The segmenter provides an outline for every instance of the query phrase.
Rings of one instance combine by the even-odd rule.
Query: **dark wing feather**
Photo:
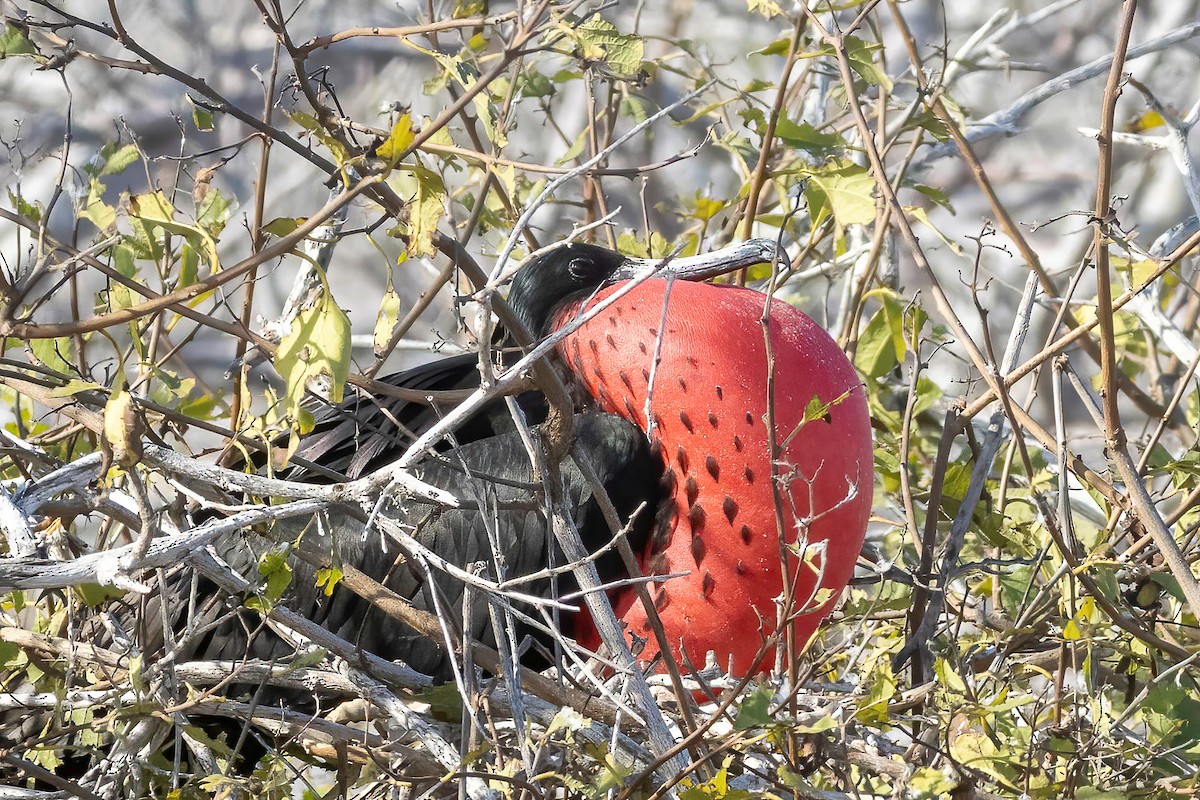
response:
[[[495,580],[501,563],[508,579],[543,570],[550,561],[565,563],[539,510],[529,505],[538,496],[527,487],[534,478],[521,438],[514,432],[463,445],[444,457],[428,457],[416,470],[422,480],[478,503],[480,508],[431,512],[428,506],[407,505],[385,511],[389,516],[414,529],[412,536],[439,556],[461,568],[482,561],[485,576]],[[301,541],[301,547],[330,554],[338,561],[351,564],[411,601],[416,608],[433,613],[440,609],[453,629],[461,626],[464,586],[458,579],[435,570],[430,581],[421,567],[406,560],[393,543],[385,553],[378,532],[365,536],[363,523],[346,512],[334,512],[319,526],[314,521],[281,523],[272,538],[277,541]],[[443,647],[380,612],[341,586],[327,599],[315,585],[315,569],[297,559],[293,564],[293,583],[286,605],[382,658],[401,661],[421,672],[445,679],[452,672]],[[635,526],[633,546],[639,550],[656,503],[657,469],[642,432],[630,423],[608,414],[581,414],[573,421],[577,436],[592,465],[625,519],[644,501],[652,506]],[[192,657],[203,659],[287,658],[292,648],[265,629],[250,641],[247,633],[259,627],[253,612],[239,612],[238,618],[214,629]],[[588,484],[570,457],[561,464],[562,491],[591,550],[611,538]],[[252,574],[257,558],[272,543],[251,534],[222,541],[222,557]],[[495,646],[485,596],[475,598],[470,632],[473,639]],[[522,588],[525,593],[546,596],[550,590],[549,581],[540,579]],[[622,573],[612,559],[606,558],[600,565],[607,579]],[[560,593],[575,590],[574,580],[567,575],[557,581]]]
[[[298,461],[315,462],[350,479],[358,478],[390,463],[412,443],[414,437],[423,434],[450,409],[386,396],[357,395],[338,405],[328,405],[318,413],[314,428],[303,440],[295,455]],[[476,389],[479,385],[478,354],[465,354],[431,362],[382,378],[381,382],[411,390],[434,392]],[[458,443],[475,442],[515,428],[504,402],[495,402],[486,406],[457,428],[453,436]],[[530,424],[538,424],[546,418],[545,399],[537,392],[528,392],[517,398]],[[320,476],[295,468],[289,478],[319,480]]]

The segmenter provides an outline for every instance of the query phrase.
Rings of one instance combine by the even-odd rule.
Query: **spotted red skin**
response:
[[[651,417],[666,469],[674,471],[674,515],[663,559],[652,558],[650,546],[642,556],[643,569],[661,573],[688,572],[651,589],[676,659],[684,652],[692,664],[702,666],[710,649],[720,665],[740,675],[754,670],[764,637],[776,628],[777,598],[783,591],[779,539],[766,425],[768,360],[762,320],[766,295],[747,289],[677,281],[671,285],[659,363],[654,378]],[[789,542],[796,542],[798,528],[805,527],[808,544],[826,543],[821,586],[831,590],[831,597],[794,621],[797,640],[805,643],[831,609],[851,576],[862,545],[872,496],[873,460],[869,418],[860,379],[839,347],[815,321],[778,299],[770,306],[770,338],[775,366],[774,425],[776,442],[785,445],[775,471],[781,489],[783,524]],[[664,280],[645,281],[562,342],[561,349],[572,371],[604,408],[646,428],[645,399],[663,312]],[[615,611],[629,631],[649,641],[639,657],[647,662],[659,651],[644,609],[631,588],[614,596]],[[789,570],[798,580],[795,596],[803,600],[815,597],[815,572],[791,555]],[[825,418],[801,422],[813,396],[832,404]],[[576,632],[581,643],[595,647],[599,637],[586,622]],[[559,324],[580,312],[581,303],[559,314]],[[757,671],[768,669],[774,661],[771,654],[757,662]],[[619,287],[610,287],[588,303],[589,308]]]

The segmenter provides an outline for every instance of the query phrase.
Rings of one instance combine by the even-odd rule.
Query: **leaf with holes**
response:
[[[640,70],[644,52],[644,42],[639,36],[620,33],[616,27],[599,16],[593,16],[588,21],[574,29],[570,34],[578,43],[580,50],[580,57],[585,61],[600,62],[617,76],[635,76]]]
[[[419,257],[434,254],[434,248],[432,242],[441,218],[445,215],[447,194],[444,183],[439,175],[426,168],[419,166],[402,165],[402,169],[410,172],[412,180],[403,182],[408,186],[412,186],[406,234],[408,239],[407,253],[409,257]]]
[[[301,402],[310,381],[327,378],[329,387],[329,399],[334,402],[340,402],[349,375],[351,348],[351,331],[349,319],[326,290],[314,306],[301,312],[293,323],[291,331],[283,338],[276,353],[275,364],[286,385],[285,409],[288,415],[294,420],[300,420]]]

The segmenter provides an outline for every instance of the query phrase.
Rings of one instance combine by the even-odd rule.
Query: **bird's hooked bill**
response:
[[[775,240],[759,238],[750,240],[704,254],[682,258],[668,258],[654,259],[628,258],[613,272],[610,282],[633,280],[651,275],[662,277],[672,276],[677,279],[692,281],[702,281],[761,263],[771,263],[787,258],[786,252]]]

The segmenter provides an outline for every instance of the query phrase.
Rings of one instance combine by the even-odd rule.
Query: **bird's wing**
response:
[[[299,458],[318,463],[327,468],[353,478],[366,474],[382,458],[386,464],[388,453],[401,452],[411,443],[413,435],[419,435],[436,421],[446,411],[429,405],[391,397],[355,395],[343,403],[326,406],[318,412],[313,430],[304,437],[296,453]],[[478,387],[477,354],[465,354],[432,362],[382,378],[380,382],[407,389],[434,392]]]
[[[296,461],[313,462],[350,479],[358,478],[390,463],[452,408],[426,404],[392,397],[356,395],[341,404],[326,406],[318,412],[313,430],[303,438],[295,455]],[[379,379],[384,383],[410,390],[437,392],[475,389],[480,385],[477,354],[465,354],[428,363]],[[483,440],[514,429],[508,409],[501,399],[488,404],[460,424],[454,431],[455,442],[468,443]],[[517,398],[529,424],[538,424],[546,418],[546,403],[540,392],[526,392]],[[291,475],[299,479],[320,480],[318,474],[297,468]]]
[[[469,443],[421,462],[417,470],[421,479],[476,504],[475,508],[440,510],[406,501],[384,512],[440,558],[464,570],[482,563],[482,576],[489,580],[525,576],[566,560],[552,539],[542,509],[542,494],[519,433],[511,432]],[[301,547],[331,556],[336,563],[351,564],[408,599],[420,610],[439,613],[453,631],[462,628],[464,582],[434,567],[429,569],[377,531],[366,532],[361,517],[340,509],[320,520],[288,521],[278,524],[269,539],[253,533],[222,539],[218,547],[221,556],[253,577],[259,556],[278,542],[298,542]],[[294,558],[292,584],[284,604],[368,651],[444,679],[452,671],[445,647],[392,619],[342,586],[328,598],[316,585],[316,569]],[[638,427],[609,414],[580,414],[574,420],[575,435],[593,470],[612,498],[623,521],[643,502],[650,506],[635,523],[632,545],[639,551],[656,502],[658,468]],[[241,610],[197,640],[195,659],[286,658],[292,648],[262,626],[256,613]],[[560,464],[561,495],[590,551],[612,538],[589,484],[570,456]],[[469,632],[474,639],[494,647],[486,591],[474,592]],[[568,593],[577,587],[569,572],[551,581],[543,578],[521,586],[522,593],[538,596]],[[605,579],[624,574],[613,553],[598,562]],[[524,613],[535,613],[528,604],[517,604]],[[190,583],[180,580],[177,585],[180,592]],[[518,626],[521,637],[531,629]]]

